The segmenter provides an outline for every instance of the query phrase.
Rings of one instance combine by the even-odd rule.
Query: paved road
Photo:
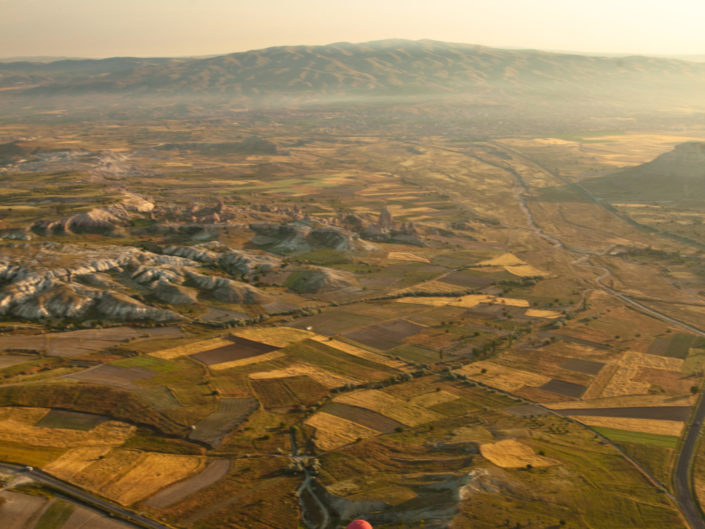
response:
[[[12,464],[0,463],[0,469],[13,472],[17,472],[29,477],[34,481],[48,486],[69,497],[104,512],[111,514],[120,519],[131,522],[141,527],[152,529],[171,529],[171,528],[156,521],[111,503],[65,482],[36,469],[28,470],[23,466]]]
[[[700,511],[697,501],[691,491],[690,482],[691,470],[697,446],[702,424],[705,419],[705,398],[701,398],[697,406],[694,416],[693,423],[687,432],[676,465],[674,473],[675,494],[679,507],[688,521],[692,529],[705,529],[705,521],[702,517]]]
[[[705,529],[705,523],[694,490],[690,485],[691,471],[705,414],[705,396],[701,395],[695,410],[692,423],[688,428],[673,474],[676,502],[691,529]],[[705,331],[654,309],[604,284],[604,280],[611,275],[610,270],[603,266],[590,265],[587,261],[591,255],[600,256],[597,252],[571,250],[559,238],[546,234],[537,224],[520,190],[517,194],[520,206],[527,218],[530,228],[538,235],[552,243],[556,248],[561,247],[569,252],[583,255],[574,264],[595,269],[603,273],[593,281],[599,288],[627,304],[649,315],[698,335],[705,337]],[[494,144],[496,146],[533,163],[548,173],[553,174],[550,170],[512,149]],[[605,205],[580,185],[576,184],[585,195],[604,209]],[[508,168],[513,173],[522,190],[528,191],[528,187],[520,175]],[[632,460],[642,471],[649,475],[639,464]],[[554,175],[564,181],[564,179]]]

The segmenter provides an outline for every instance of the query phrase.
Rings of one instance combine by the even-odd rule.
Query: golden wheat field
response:
[[[348,420],[323,412],[318,412],[305,421],[306,424],[316,429],[315,442],[317,446],[323,450],[332,450],[355,441],[359,438],[363,439],[375,436],[380,433]]]
[[[530,465],[534,467],[546,467],[559,464],[559,461],[535,454],[532,448],[515,440],[508,439],[492,443],[488,443],[480,445],[480,451],[482,456],[498,466],[505,468],[521,468]]]
[[[409,426],[414,426],[439,419],[440,415],[419,405],[396,398],[384,392],[376,390],[362,390],[342,395],[334,399],[334,401],[371,410],[386,416],[396,421]]]

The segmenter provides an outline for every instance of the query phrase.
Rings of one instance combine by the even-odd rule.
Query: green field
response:
[[[615,429],[598,427],[592,428],[612,441],[619,443],[630,443],[647,445],[665,448],[675,449],[678,444],[679,438],[674,436],[661,435],[637,432],[633,432]]]

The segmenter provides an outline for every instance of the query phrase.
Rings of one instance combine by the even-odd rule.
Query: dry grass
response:
[[[162,359],[172,359],[183,356],[195,354],[231,344],[231,341],[223,337],[219,337],[211,339],[199,341],[149,353],[151,356]]]
[[[684,422],[676,421],[627,418],[617,418],[593,416],[576,416],[571,417],[589,426],[602,427],[630,431],[662,435],[667,435],[680,437],[684,426]]]
[[[73,474],[70,481],[82,487],[105,495],[106,487],[112,482],[119,479],[142,458],[142,452],[135,450],[128,450],[116,448],[103,457]]]
[[[392,260],[402,261],[415,262],[429,263],[430,261],[423,257],[421,257],[409,252],[389,252],[387,255],[387,259]]]
[[[667,357],[649,354],[646,354],[634,351],[626,351],[618,361],[620,365],[627,366],[634,366],[651,368],[667,370],[679,372],[682,368],[684,360],[677,358]]]
[[[481,444],[480,449],[482,456],[498,466],[504,468],[522,468],[528,465],[535,467],[546,467],[560,464],[558,461],[535,454],[532,448],[515,440],[503,440],[495,443]]]
[[[494,266],[498,267],[513,266],[517,266],[524,265],[527,263],[514,255],[510,253],[506,253],[502,255],[479,263],[477,264],[480,266]]]
[[[315,366],[304,363],[298,363],[281,369],[251,373],[249,377],[255,380],[285,378],[305,375],[318,382],[327,388],[331,388],[343,386],[348,383],[358,384],[362,381],[354,378],[341,376]]]
[[[623,395],[635,395],[647,393],[652,384],[648,382],[640,381],[639,378],[642,368],[660,369],[673,372],[679,375],[684,361],[680,359],[647,354],[634,351],[627,351],[608,369],[603,369],[605,376],[601,378],[602,372],[598,375],[585,396],[589,398],[606,397],[613,397]],[[599,384],[604,385],[600,392],[591,389],[597,383],[599,378]],[[604,379],[608,376],[609,372],[613,372],[605,384]]]
[[[598,408],[637,407],[687,406],[692,405],[696,402],[697,396],[687,396],[675,398],[664,394],[658,394],[656,395],[635,395],[611,397],[577,401],[572,401],[548,404],[547,407],[554,409]]]
[[[205,462],[203,457],[155,453],[148,453],[134,466],[118,480],[112,483],[103,489],[102,493],[124,505],[131,505],[154,494],[161,489],[185,478],[203,469]]]
[[[342,418],[323,412],[319,412],[306,420],[306,424],[315,428],[316,432],[315,444],[322,450],[332,450],[353,442],[360,438],[364,439],[375,436],[378,432]]]
[[[482,303],[497,305],[504,305],[508,306],[528,308],[530,305],[528,301],[521,299],[507,298],[488,295],[473,295],[458,297],[408,297],[400,298],[395,301],[399,302],[420,304],[437,307],[444,306],[452,306],[464,308],[472,308]]]
[[[532,309],[528,309],[525,313],[526,316],[531,317],[539,318],[554,319],[558,318],[562,315],[557,312],[548,310]]]
[[[550,381],[551,377],[512,368],[486,361],[480,361],[465,366],[459,370],[459,372],[488,385],[505,391],[512,392],[516,391],[524,387],[539,387]],[[482,373],[483,368],[486,372]]]
[[[0,519],[3,529],[25,529],[34,527],[37,519],[48,505],[48,501],[45,497],[0,490]]]
[[[435,391],[415,396],[409,399],[409,404],[413,406],[418,406],[423,408],[427,408],[439,404],[453,401],[459,398],[457,395],[441,390],[442,391]]]
[[[0,441],[7,441],[16,442],[20,440],[29,445],[63,448],[89,446],[119,446],[132,436],[136,428],[130,425],[115,421],[108,421],[101,424],[89,431],[83,431],[70,429],[37,427],[33,425],[49,411],[43,408],[3,408],[0,414]]]
[[[259,327],[252,327],[233,332],[233,335],[262,343],[276,347],[285,347],[293,343],[299,342],[309,338],[315,337],[315,333],[304,330],[288,327],[271,327],[267,328]]]
[[[108,446],[88,446],[69,450],[57,459],[44,467],[45,471],[64,480],[72,481],[74,477],[94,462],[107,455],[112,448]]]
[[[363,390],[342,395],[334,400],[335,401],[367,409],[374,411],[408,426],[415,426],[439,419],[441,416],[421,406],[413,404],[394,397],[384,392],[376,390]]]
[[[406,288],[391,292],[393,295],[402,295],[412,293],[426,292],[435,294],[444,293],[452,294],[458,291],[458,286],[453,284],[447,283],[440,278],[440,280],[432,280],[420,283],[418,283]]]
[[[488,443],[494,440],[493,434],[486,428],[482,426],[464,426],[453,431],[450,441],[452,443],[467,443],[471,442],[484,443]]]
[[[586,400],[596,399],[601,397],[605,389],[620,366],[613,363],[605,365],[595,377],[584,394],[582,398]]]
[[[514,275],[521,277],[542,277],[547,275],[546,273],[528,264],[524,264],[522,265],[517,265],[505,266],[504,269],[508,272]]]
[[[210,365],[209,368],[216,371],[223,370],[254,364],[265,362],[272,361],[285,356],[285,354],[280,351],[272,351],[272,352],[246,358]]]
[[[389,367],[394,368],[400,368],[404,366],[404,363],[379,354],[368,351],[356,346],[344,342],[319,335],[313,338],[313,339],[330,347],[350,355]]]
[[[640,371],[639,366],[627,366],[619,365],[607,384],[602,391],[600,396],[605,397],[612,397],[622,395],[642,394],[647,393],[652,384],[646,382],[642,382],[635,380]]]

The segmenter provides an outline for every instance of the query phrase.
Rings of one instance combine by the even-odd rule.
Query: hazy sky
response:
[[[520,47],[559,50],[653,54],[705,54],[705,0],[0,0],[0,57],[37,55],[94,57],[117,56],[164,56],[216,54],[278,45],[327,43],[341,41],[357,42],[388,38],[430,39],[481,44],[500,47]]]

